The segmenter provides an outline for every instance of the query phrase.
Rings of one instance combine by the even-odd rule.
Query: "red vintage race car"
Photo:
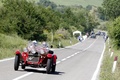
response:
[[[19,68],[20,65],[22,69],[25,69],[26,66],[28,66],[36,68],[46,68],[46,73],[55,72],[56,64],[57,57],[52,50],[50,50],[47,48],[37,44],[33,42],[30,42],[26,48],[25,47],[21,53],[19,50],[16,50],[15,55],[14,65],[14,69],[16,72]]]

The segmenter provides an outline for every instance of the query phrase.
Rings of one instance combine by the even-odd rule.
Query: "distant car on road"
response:
[[[101,35],[101,32],[99,31],[95,34],[97,35]]]
[[[93,32],[90,36],[90,38],[96,38],[96,34],[94,33]]]

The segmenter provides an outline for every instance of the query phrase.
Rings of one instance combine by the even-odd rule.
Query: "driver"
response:
[[[31,42],[34,44],[32,45],[37,46],[38,44],[39,43],[35,40]]]
[[[33,40],[33,41],[29,43],[27,48],[28,48],[29,53],[36,54],[34,53],[42,54],[46,54],[50,51],[49,50],[47,43],[45,42],[42,43],[42,46],[40,46],[36,40]]]
[[[38,44],[39,43],[35,40],[31,42],[30,42],[27,47],[29,52],[30,53],[36,54],[34,53],[36,53],[36,49],[35,48]]]

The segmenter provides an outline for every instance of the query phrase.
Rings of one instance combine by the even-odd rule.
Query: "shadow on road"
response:
[[[49,74],[56,75],[60,75],[65,74],[65,72],[61,72],[58,71],[54,72],[53,72]]]
[[[31,69],[26,69],[24,70],[19,70],[17,71],[22,71],[23,72],[24,71],[36,73],[40,73],[47,74],[46,71],[47,70],[43,70]],[[64,74],[64,72],[56,71],[55,72],[51,72],[50,75],[60,75]]]

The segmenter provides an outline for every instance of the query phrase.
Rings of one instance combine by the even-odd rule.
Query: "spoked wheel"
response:
[[[47,61],[47,65],[46,70],[47,74],[49,74],[51,70],[51,61],[52,63],[51,59],[48,59]]]
[[[19,67],[20,61],[20,55],[15,55],[14,68],[15,71],[17,71]]]

